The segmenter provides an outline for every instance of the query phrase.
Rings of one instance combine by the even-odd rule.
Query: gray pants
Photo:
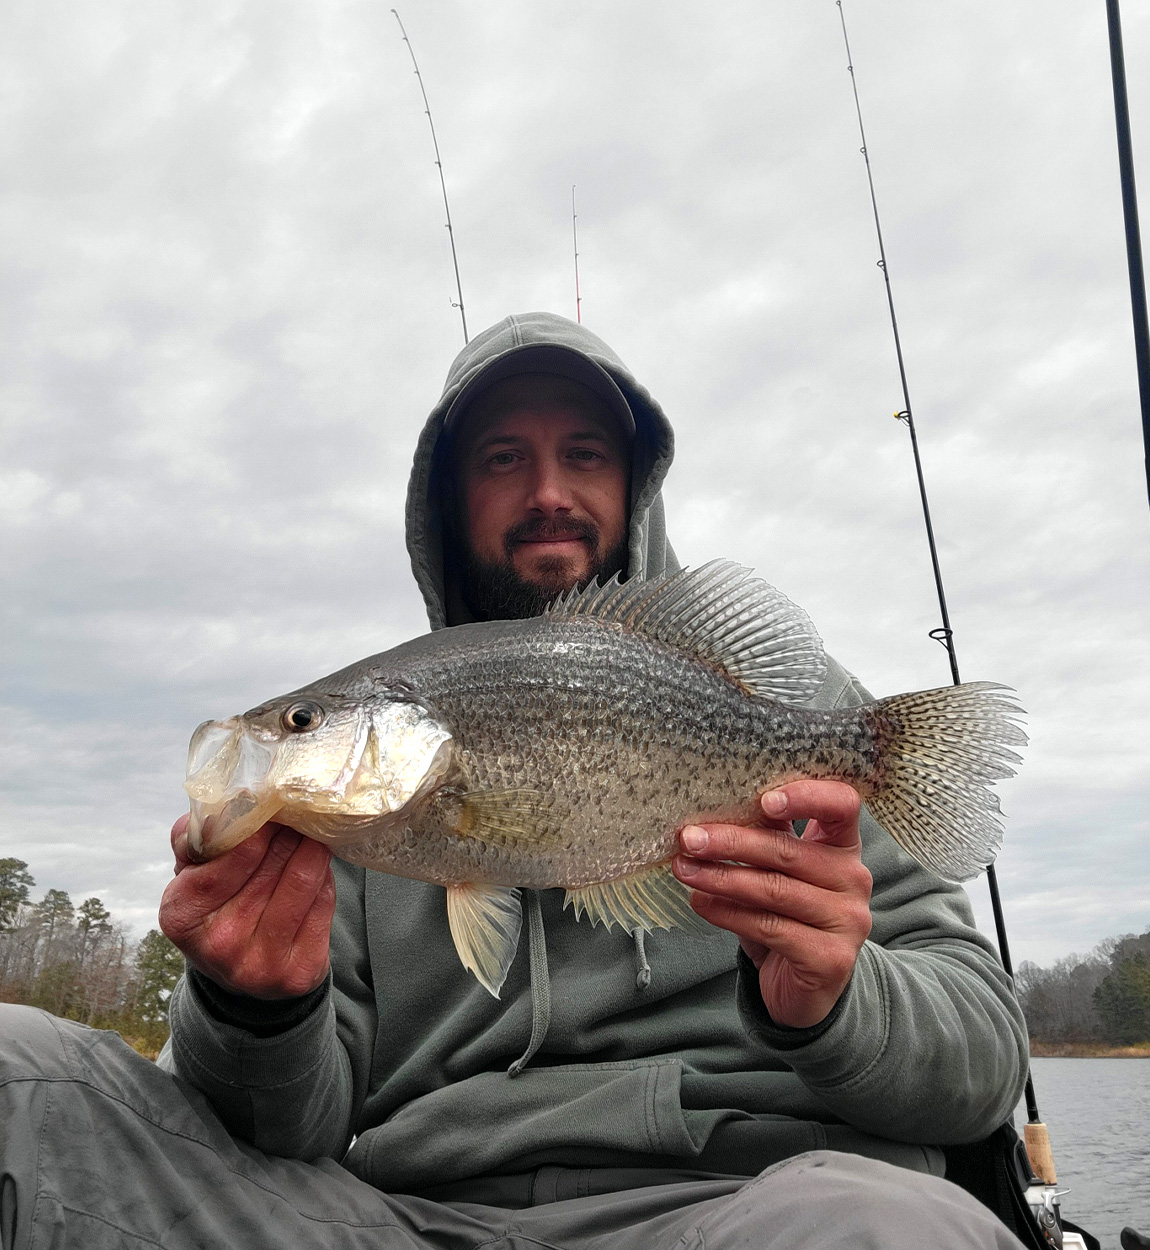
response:
[[[505,1183],[495,1179],[475,1192],[484,1202],[383,1194],[329,1159],[308,1163],[269,1157],[229,1136],[199,1092],[134,1054],[115,1034],[87,1029],[31,1009],[0,1004],[0,1244],[4,1250],[219,1247],[235,1250],[402,1248],[406,1250],[567,1250],[701,1250],[705,1247],[754,1247],[758,1250],[969,1250],[973,1247],[1018,1250],[1020,1244],[979,1202],[945,1181],[855,1156],[823,1151],[796,1156],[751,1179],[682,1173],[674,1181],[650,1185],[651,1175],[622,1176],[607,1169],[544,1169],[506,1183],[532,1205],[487,1205]]]

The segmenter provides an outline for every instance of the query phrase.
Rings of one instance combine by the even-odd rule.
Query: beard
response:
[[[581,589],[597,577],[601,585],[616,574],[626,572],[628,549],[626,534],[610,551],[602,552],[600,532],[591,521],[571,519],[559,522],[531,518],[512,526],[503,537],[505,560],[489,561],[477,555],[466,540],[463,545],[463,569],[465,598],[478,619],[524,619],[540,614],[561,595],[576,587]],[[569,562],[561,558],[537,563],[537,577],[529,581],[516,572],[513,561],[515,548],[519,542],[549,538],[574,538],[587,542],[591,559],[589,571],[577,577],[571,577]]]

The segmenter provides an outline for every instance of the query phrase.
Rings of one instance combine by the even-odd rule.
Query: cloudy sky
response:
[[[425,629],[402,543],[403,496],[413,441],[462,337],[437,174],[417,83],[389,5],[358,0],[203,0],[200,4],[10,0],[0,13],[0,253],[4,690],[0,855],[27,860],[38,886],[97,896],[139,933],[151,926],[170,867],[166,828],[182,809],[185,742],[198,721],[235,712]],[[677,423],[679,456],[667,493],[671,537],[688,563],[724,554],[753,566],[810,610],[830,650],[877,693],[946,684],[946,653],[926,635],[939,623],[901,399],[839,17],[833,0],[734,0],[727,4],[406,0],[400,10],[430,94],[447,177],[470,331],[536,307],[575,316],[570,189],[577,187],[583,321],[616,347]],[[999,868],[1015,956],[1044,962],[1150,924],[1150,668],[1146,660],[1150,541],[1102,4],[845,2],[919,435],[963,676],[1017,686],[1033,736],[1020,776],[1000,788],[1010,820]],[[1125,16],[1137,164],[1150,197],[1150,10],[1127,1]],[[971,892],[988,925],[983,883]]]

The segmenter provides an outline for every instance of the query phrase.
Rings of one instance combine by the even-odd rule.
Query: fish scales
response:
[[[496,995],[513,955],[520,925],[519,888],[565,887],[577,916],[635,929],[700,923],[668,866],[682,825],[706,821],[754,822],[763,791],[799,777],[840,779],[854,785],[898,844],[934,871],[953,880],[966,879],[991,860],[1002,836],[991,783],[1012,773],[1020,712],[1001,687],[980,683],[909,694],[828,713],[800,706],[822,683],[826,665],[819,639],[802,610],[734,564],[716,563],[647,582],[611,583],[569,595],[536,619],[463,625],[418,638],[223,722],[206,722],[192,738],[186,787],[192,800],[188,848],[204,858],[219,854],[274,819],[322,841],[352,863],[444,885],[453,939],[465,964]]]
[[[434,660],[406,667],[407,678],[426,694],[427,704],[456,729],[458,784],[467,789],[511,792],[536,786],[544,776],[555,775],[547,800],[547,833],[563,831],[563,840],[510,856],[507,842],[459,837],[447,852],[429,839],[413,839],[407,855],[392,861],[391,870],[423,875],[434,861],[444,882],[460,869],[455,851],[483,881],[539,887],[586,885],[670,856],[681,824],[706,819],[749,821],[758,813],[757,796],[785,775],[868,777],[874,770],[873,734],[859,715],[821,713],[750,698],[715,670],[677,651],[594,625],[557,626],[541,638],[537,628],[515,622],[460,654],[456,662],[440,665]],[[497,719],[486,713],[497,701],[503,710]],[[442,823],[431,820],[438,836],[445,836]],[[829,734],[841,744],[828,750]]]

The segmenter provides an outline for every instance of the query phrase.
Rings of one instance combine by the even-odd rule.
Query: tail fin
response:
[[[990,783],[1013,775],[1020,757],[1008,747],[1027,743],[1026,735],[1015,721],[1024,714],[1006,686],[982,682],[898,695],[879,701],[875,706],[883,744],[882,778],[866,802],[874,816],[906,852],[939,876],[952,881],[968,881],[993,861],[1002,839],[1001,811]]]

